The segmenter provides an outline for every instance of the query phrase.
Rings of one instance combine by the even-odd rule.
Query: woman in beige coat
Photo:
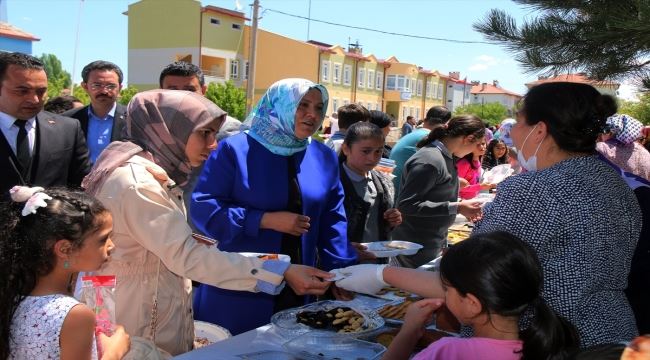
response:
[[[114,224],[112,239],[116,246],[111,259],[97,274],[113,274],[117,276],[116,299],[116,320],[125,327],[129,334],[151,339],[164,351],[176,355],[192,349],[194,336],[190,279],[226,289],[278,293],[283,286],[283,277],[295,292],[305,294],[322,294],[330,283],[318,279],[331,277],[328,273],[309,267],[270,260],[264,262],[256,258],[248,258],[235,253],[225,253],[196,241],[187,222],[180,186],[188,180],[192,167],[199,166],[216,146],[215,135],[227,114],[204,97],[185,91],[154,90],[137,94],[128,105],[126,131],[130,142],[114,142],[107,147],[82,185],[87,192],[97,197],[112,212]]]

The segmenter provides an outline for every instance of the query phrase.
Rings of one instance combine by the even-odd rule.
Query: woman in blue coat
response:
[[[322,123],[328,100],[327,89],[304,79],[286,79],[273,84],[247,118],[246,123],[250,130],[226,139],[209,158],[192,196],[191,216],[198,228],[206,234],[219,240],[218,248],[225,251],[276,253],[290,254],[292,263],[313,265],[326,270],[343,267],[356,262],[356,253],[346,239],[346,219],[343,205],[344,193],[339,179],[338,164],[335,153],[324,145],[311,139]],[[194,299],[195,319],[211,322],[226,327],[235,335],[268,323],[273,313],[291,307],[303,305],[309,299],[296,295],[288,286],[277,296],[219,289],[201,284]]]

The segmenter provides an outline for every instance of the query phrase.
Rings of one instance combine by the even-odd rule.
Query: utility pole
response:
[[[309,41],[310,39],[310,30],[311,12],[311,0],[309,0],[308,12],[308,16],[307,33],[307,39],[305,40]]]
[[[70,95],[73,95],[74,85],[74,80],[76,73],[77,54],[78,48],[80,28],[80,24],[82,12],[83,8],[84,0],[80,0],[78,16],[77,21],[76,36],[74,48],[73,63],[71,79],[70,91]]]
[[[255,84],[256,55],[257,36],[258,22],[259,0],[254,0],[253,5],[253,15],[251,31],[251,36],[249,54],[249,70],[247,86],[246,107],[246,116],[250,113],[252,106],[254,96]]]

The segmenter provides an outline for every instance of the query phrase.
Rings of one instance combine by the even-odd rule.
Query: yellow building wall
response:
[[[281,79],[290,78],[303,78],[315,82],[319,81],[319,50],[316,46],[266,31],[258,28],[255,77],[254,104],[262,97],[270,85]],[[246,25],[244,39],[240,48],[240,53],[243,59],[247,60],[250,47],[250,28]],[[244,73],[245,69],[242,65],[240,72]],[[243,86],[247,87],[247,81],[244,81]]]
[[[128,49],[178,48],[199,46],[200,30],[199,24],[201,13],[201,2],[194,0],[142,0],[128,6]]]
[[[214,49],[233,51],[237,51],[241,48],[241,44],[244,40],[245,31],[244,30],[244,20],[223,14],[218,13],[211,11],[202,12],[201,35],[202,46],[208,47]],[[211,23],[211,18],[219,20],[221,24],[217,25]],[[241,29],[233,29],[231,24],[237,24],[241,26]]]

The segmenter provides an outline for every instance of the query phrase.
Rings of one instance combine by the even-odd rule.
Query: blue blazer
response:
[[[265,211],[282,211],[287,208],[288,194],[287,162],[286,157],[273,154],[247,134],[241,133],[220,142],[217,150],[208,159],[192,196],[190,214],[196,226],[207,235],[219,240],[218,249],[234,252],[261,252],[280,253],[282,233],[258,227]],[[356,252],[348,243],[346,235],[346,219],[343,205],[344,193],[339,178],[338,162],[334,151],[317,141],[312,141],[306,150],[296,154],[296,172],[302,195],[303,214],[310,217],[310,231],[302,237],[302,264],[318,267],[325,270],[348,266],[356,262]],[[268,323],[272,314],[274,302],[273,296],[267,294],[225,290],[203,285],[197,291],[194,301],[195,319],[212,322],[228,328],[234,335]]]

